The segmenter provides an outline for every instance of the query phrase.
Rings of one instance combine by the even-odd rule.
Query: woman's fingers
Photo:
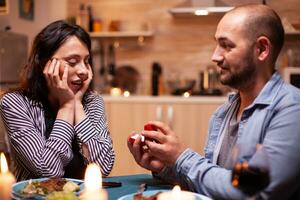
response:
[[[49,81],[48,71],[50,64],[51,66],[52,60],[49,60],[46,64],[46,66],[44,68],[43,73],[47,82],[48,86],[51,84],[50,79]]]
[[[59,60],[57,60],[52,70],[53,70],[50,74],[50,70],[49,72],[50,78],[51,76],[52,84],[57,86],[58,84],[58,87],[61,83],[60,84],[61,80],[60,79],[58,70],[59,70],[61,63]]]
[[[58,84],[60,80],[59,73],[59,69],[62,63],[59,61],[58,61],[54,68],[53,76],[53,80],[54,80],[56,84]]]
[[[68,81],[68,67],[64,62],[64,61],[54,58],[53,59],[48,61],[43,71],[45,77],[47,81],[48,86],[50,89],[50,90],[54,92],[57,89],[61,91],[64,90],[69,90],[68,84],[67,79]],[[61,78],[60,74],[60,68],[63,67],[63,74]]]
[[[69,66],[67,65],[64,66],[64,71],[62,77],[62,79],[63,83],[67,84],[68,74]]]
[[[53,58],[50,65],[49,65],[47,73],[48,77],[52,84],[53,84],[53,75],[54,69],[57,64],[58,60],[54,58],[54,60]]]
[[[59,85],[60,83],[59,72],[59,68],[61,64],[61,62],[55,58],[52,58],[54,59],[48,61],[43,71],[44,74],[46,79],[49,86],[52,85],[52,86]]]

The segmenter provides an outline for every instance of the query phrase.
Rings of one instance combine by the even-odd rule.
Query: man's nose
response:
[[[217,63],[222,61],[223,60],[223,56],[219,48],[220,47],[216,47],[213,54],[211,58],[212,61]]]

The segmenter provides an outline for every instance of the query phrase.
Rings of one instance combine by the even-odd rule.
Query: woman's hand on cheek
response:
[[[74,99],[74,95],[72,91],[69,87],[67,82],[68,78],[68,66],[63,64],[64,63],[59,60],[54,58],[50,61],[47,62],[46,67],[45,67],[43,72],[45,77],[46,78],[49,91],[49,95],[53,98],[58,100],[59,106],[63,106],[67,103],[72,103],[70,102]],[[60,68],[62,64],[64,68],[63,74],[60,78],[59,72],[59,68]]]
[[[81,101],[84,95],[88,89],[91,82],[93,78],[93,75],[92,70],[90,65],[88,65],[88,74],[87,79],[83,81],[83,83],[82,87],[75,95],[75,99],[79,101]]]

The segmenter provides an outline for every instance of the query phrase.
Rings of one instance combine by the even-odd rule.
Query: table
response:
[[[124,195],[137,192],[139,188],[140,184],[145,183],[147,184],[147,192],[148,190],[167,189],[171,189],[173,186],[152,178],[152,175],[148,174],[136,174],[138,175],[118,176],[104,178],[104,181],[111,182],[121,182],[123,186],[119,187],[116,187],[106,188],[106,192],[107,191],[109,196],[109,200],[115,200]]]
[[[103,179],[103,181],[108,182],[121,182],[122,186],[120,187],[109,187],[104,189],[108,192],[109,200],[116,200],[124,195],[136,193],[139,189],[141,184],[146,184],[147,186],[147,190],[145,191],[162,190],[168,190],[173,188],[173,185],[171,185],[157,179],[155,179],[149,174],[139,174],[135,175],[119,176],[108,177]],[[16,196],[12,195],[12,200],[43,200],[44,198],[40,196],[31,197],[23,198],[22,199]],[[19,181],[17,188],[16,187],[15,190],[19,190],[20,188],[24,188],[24,184],[28,184],[27,183],[26,181],[21,181],[20,183]],[[213,200],[205,196],[198,194],[197,195],[197,199],[206,200]]]

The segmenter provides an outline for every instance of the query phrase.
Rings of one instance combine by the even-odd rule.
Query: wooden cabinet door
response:
[[[149,171],[142,168],[136,163],[127,146],[127,139],[131,132],[135,131],[139,132],[143,129],[143,125],[148,121],[154,119],[156,113],[155,112],[156,105],[147,103],[122,103],[113,102],[109,103],[106,103],[106,110],[107,118],[115,152],[116,156],[114,167],[111,174],[112,176],[119,175],[123,175],[143,173],[150,173]]]
[[[198,153],[203,155],[204,151],[204,147],[206,143],[209,121],[213,112],[214,112],[219,105],[217,104],[210,104],[206,105],[200,104],[172,104],[168,106],[168,110],[173,109],[173,115],[172,120],[168,119],[169,122],[173,128],[173,129],[180,139],[185,146],[192,149]]]
[[[203,155],[203,150],[205,145],[209,120],[212,114],[220,104],[178,103],[136,102],[105,102],[107,118],[115,152],[116,154],[116,158],[113,170],[111,176],[144,173],[150,173],[149,171],[144,169],[137,165],[127,146],[127,138],[132,131],[138,132],[142,130],[144,124],[151,120],[159,120],[169,124],[185,145]]]

